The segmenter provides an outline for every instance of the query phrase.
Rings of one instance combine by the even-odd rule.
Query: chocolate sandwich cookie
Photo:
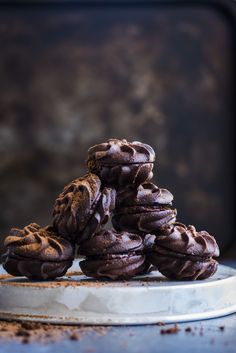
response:
[[[72,241],[79,243],[91,237],[95,232],[99,230],[101,226],[107,223],[111,213],[115,206],[115,197],[116,193],[114,189],[105,187],[101,188],[101,181],[97,175],[90,173],[82,177],[77,179],[66,185],[62,193],[60,194],[55,203],[53,213],[53,224],[59,234]]]
[[[71,267],[74,257],[74,247],[65,239],[60,237],[53,231],[52,227],[41,228],[37,223],[32,223],[22,229],[12,228],[9,234],[6,238],[4,244],[6,248],[6,252],[2,256],[3,267],[8,273],[14,276],[25,276],[31,279],[43,280],[52,279],[63,276],[69,267]]]
[[[138,185],[147,180],[151,179],[153,175],[152,171],[155,158],[155,153],[151,146],[137,141],[131,142],[124,139],[120,140],[116,139],[109,139],[108,141],[91,147],[88,151],[87,165],[90,172],[97,174],[105,185],[110,185],[116,188],[125,185]]]
[[[87,257],[86,259],[80,262],[81,269],[86,276],[97,278],[108,278],[113,280],[122,279],[128,279],[142,272],[147,268],[146,258],[143,253],[144,247],[142,239],[139,235],[128,233],[127,232],[117,233],[112,230],[102,230],[97,233],[90,239],[79,246],[79,254]]]
[[[168,278],[180,280],[197,280],[205,279],[211,276],[216,272],[218,263],[212,257],[219,257],[219,249],[215,239],[207,231],[201,231],[197,232],[194,226],[186,226],[180,223],[175,223],[162,228],[159,234],[156,238],[151,255],[149,257],[150,262],[157,267],[160,272]]]
[[[136,233],[151,233],[155,234],[159,229],[161,227],[167,224],[175,222],[177,213],[176,209],[172,208],[173,195],[166,189],[160,188],[150,182],[142,183],[138,188],[129,187],[125,188],[117,193],[116,206],[112,220],[113,226],[117,231],[124,230]]]

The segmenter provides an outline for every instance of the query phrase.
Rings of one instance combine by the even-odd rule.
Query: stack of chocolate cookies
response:
[[[187,226],[176,222],[177,210],[172,207],[173,195],[166,189],[160,188],[151,182],[153,175],[153,166],[155,159],[155,152],[149,145],[138,142],[129,142],[125,140],[111,139],[89,148],[87,163],[88,173],[66,185],[63,191],[55,201],[52,226],[42,228],[34,222],[22,229],[11,229],[9,236],[5,240],[6,252],[2,255],[3,266],[11,275],[43,280],[63,276],[72,264],[76,251],[85,258],[80,262],[81,271],[89,277],[111,279],[129,279],[136,275],[148,273],[153,265],[164,275],[170,279],[185,280],[204,279],[214,274],[217,268],[217,263],[213,258],[219,256],[219,249],[214,238],[205,231],[197,232],[193,226]],[[108,224],[110,219],[114,229]]]

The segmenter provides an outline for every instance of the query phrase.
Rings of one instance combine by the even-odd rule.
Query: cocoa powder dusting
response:
[[[120,285],[119,282],[91,280],[91,279],[85,277],[79,270],[75,272],[70,272],[65,276],[63,278],[59,278],[52,281],[32,281],[22,277],[17,278],[7,274],[0,275],[0,286],[25,287],[36,287],[40,290],[46,288],[54,288],[59,286],[66,287],[78,287],[82,286],[91,287],[101,287],[106,286],[115,287]],[[127,282],[127,286],[130,284]]]
[[[106,335],[110,328],[111,327],[95,326],[89,326],[77,325],[79,326],[46,324],[35,322],[28,322],[6,321],[0,320],[0,341],[13,341],[18,342],[23,344],[27,344],[37,342],[42,344],[56,342],[67,339],[71,340],[76,341],[80,340],[84,334],[91,331],[100,336]]]

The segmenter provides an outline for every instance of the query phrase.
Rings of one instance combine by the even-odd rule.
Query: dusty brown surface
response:
[[[169,281],[165,278],[160,276],[150,277],[143,277],[140,279],[134,277],[129,281],[124,280],[122,281],[116,281],[96,280],[89,278],[85,278],[81,271],[76,272],[69,272],[65,277],[51,281],[33,281],[28,279],[24,277],[14,277],[10,275],[6,274],[0,275],[0,286],[12,286],[17,287],[15,286],[26,287],[36,287],[40,289],[48,288],[65,287],[70,287],[68,286],[77,287],[81,286],[92,287],[101,287],[105,286],[112,287],[120,286],[120,284],[127,287],[137,283],[141,286],[147,286],[154,282],[158,282]],[[79,277],[82,276],[83,280]]]
[[[58,325],[45,324],[34,322],[0,321],[0,341],[14,341],[25,344],[33,342],[38,342],[42,344],[52,342],[57,342],[66,339],[74,340],[78,340],[82,339],[84,333],[91,331],[95,334],[99,336],[106,335],[110,328],[102,326],[80,326]]]
[[[77,278],[71,279],[72,274],[68,274],[68,276],[52,281],[33,281],[28,279],[24,277],[14,277],[10,275],[0,275],[0,286],[29,287],[37,287],[39,290],[44,288],[67,287],[71,286],[74,287],[82,286],[93,287],[98,287],[105,286],[109,283],[109,286],[114,286],[119,285],[119,282],[105,281],[101,281],[90,279],[90,278],[83,280],[79,277],[83,273],[79,272],[75,272],[72,276],[79,276]],[[123,282],[128,286],[129,282]]]

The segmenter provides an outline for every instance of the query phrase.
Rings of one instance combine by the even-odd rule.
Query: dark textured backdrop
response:
[[[169,188],[175,194],[175,205],[178,209],[179,220],[208,230],[217,237],[222,249],[228,246],[233,238],[232,173],[232,158],[230,136],[233,115],[232,96],[232,45],[233,39],[229,19],[212,8],[184,7],[149,9],[140,8],[86,9],[63,7],[57,10],[56,6],[49,9],[4,9],[0,14],[0,185],[1,210],[0,214],[1,236],[5,236],[11,226],[23,226],[33,220],[45,225],[51,221],[50,215],[54,200],[64,184],[86,172],[84,164],[88,147],[111,137],[124,138],[143,141],[152,145],[156,151],[155,180],[160,186]]]

